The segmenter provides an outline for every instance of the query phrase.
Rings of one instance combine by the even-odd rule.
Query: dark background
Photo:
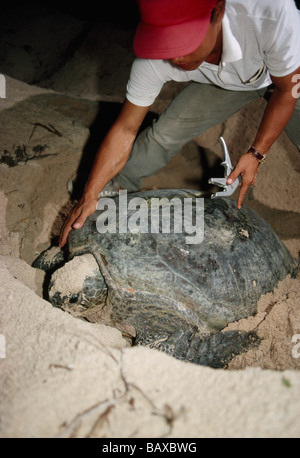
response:
[[[135,27],[138,21],[139,15],[136,0],[122,0],[117,2],[109,0],[108,1],[98,0],[99,1],[88,2],[84,1],[76,2],[66,2],[52,1],[48,4],[45,2],[25,2],[29,6],[34,5],[37,9],[41,5],[62,11],[74,16],[83,20],[94,22],[112,22],[127,27]],[[2,2],[0,9],[0,13],[1,15],[5,14],[6,9],[17,8],[19,4],[24,4],[24,2],[11,2]],[[300,10],[300,0],[295,0],[296,5]]]

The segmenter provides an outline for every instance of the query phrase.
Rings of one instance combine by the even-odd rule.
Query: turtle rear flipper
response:
[[[149,347],[156,348],[169,354],[179,359],[214,368],[223,368],[231,361],[233,357],[245,352],[258,346],[261,340],[255,332],[235,331],[216,332],[205,336],[189,331],[184,332],[180,331],[176,331],[164,339],[160,339],[149,344]]]

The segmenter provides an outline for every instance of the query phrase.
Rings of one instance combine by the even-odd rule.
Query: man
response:
[[[149,176],[163,166],[190,140],[212,126],[222,122],[255,98],[263,96],[272,82],[274,88],[257,132],[250,149],[242,152],[238,163],[228,179],[228,183],[234,182],[240,174],[242,181],[237,205],[240,209],[248,187],[254,184],[259,165],[265,158],[271,146],[285,128],[291,140],[300,148],[300,106],[298,101],[300,74],[300,14],[293,0],[213,0],[139,0],[141,19],[135,35],[134,48],[137,58],[134,62],[127,88],[126,100],[119,116],[107,134],[99,149],[82,197],[63,226],[60,239],[60,247],[65,244],[70,230],[80,228],[88,216],[96,210],[98,194],[117,175],[117,185],[129,191],[139,190],[142,177]],[[173,101],[156,123],[136,138],[138,130],[148,110],[164,84],[167,80],[192,81]]]

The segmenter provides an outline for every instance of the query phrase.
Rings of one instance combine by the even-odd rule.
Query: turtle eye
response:
[[[70,296],[69,303],[71,304],[75,304],[79,302],[81,297],[81,294],[79,293],[75,294],[72,294],[71,298]]]

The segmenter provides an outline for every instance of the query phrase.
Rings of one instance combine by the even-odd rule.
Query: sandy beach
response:
[[[274,291],[260,298],[257,315],[228,325],[228,329],[256,330],[262,341],[258,348],[234,358],[226,369],[214,369],[180,361],[158,351],[142,347],[129,347],[118,330],[99,324],[85,322],[53,307],[44,297],[44,272],[32,267],[32,262],[57,239],[63,221],[81,193],[99,143],[121,107],[133,58],[132,43],[135,23],[122,23],[79,17],[55,8],[21,8],[9,10],[0,18],[2,50],[0,54],[0,71],[5,77],[5,97],[0,98],[0,271],[0,436],[6,438],[91,437],[100,438],[137,438],[300,437],[300,307],[300,276],[283,280]],[[252,140],[265,106],[264,100],[257,100],[232,117],[189,142],[165,168],[143,181],[143,189],[175,188],[206,189],[209,175],[223,155],[218,140],[220,134],[225,138],[235,164]],[[283,132],[271,149],[267,163],[260,168],[255,187],[249,191],[245,203],[266,219],[298,262],[300,249],[300,154]],[[160,114],[183,86],[177,83],[167,83],[151,108],[148,121]]]

